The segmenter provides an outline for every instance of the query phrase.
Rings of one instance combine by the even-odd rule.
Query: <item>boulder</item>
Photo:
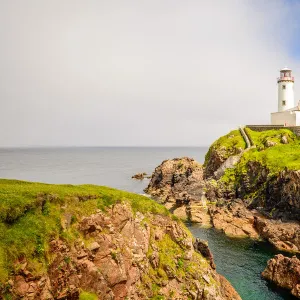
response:
[[[280,254],[269,260],[265,269],[262,273],[262,277],[272,282],[281,287],[290,290],[291,294],[299,298],[300,298],[300,261],[295,255],[291,258],[283,256],[284,255]]]
[[[277,220],[272,220],[264,218],[255,217],[254,224],[255,227],[260,236],[271,243],[278,249],[283,251],[294,252],[300,252],[300,226],[299,222],[284,222]]]

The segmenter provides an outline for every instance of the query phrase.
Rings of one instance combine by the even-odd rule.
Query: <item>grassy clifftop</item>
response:
[[[224,175],[219,179],[220,186],[227,194],[237,198],[248,199],[247,202],[253,208],[262,207],[271,217],[291,219],[299,220],[300,212],[300,184],[299,180],[300,170],[300,140],[294,133],[287,129],[271,130],[260,132],[255,132],[246,127],[246,132],[255,147],[243,152],[240,159],[233,168],[226,169]],[[206,166],[212,175],[220,165],[218,153],[222,153],[222,148],[226,148],[228,154],[231,151],[228,149],[229,137],[224,142],[224,136],[213,144],[219,146],[213,149],[213,154]],[[235,151],[235,146],[229,146],[232,147],[231,152]]]
[[[243,153],[240,163],[239,162],[240,167],[247,164],[250,161],[255,161],[268,168],[272,173],[286,169],[291,170],[300,170],[300,139],[291,131],[287,129],[271,130],[260,132],[253,131],[246,127],[247,134],[255,147],[255,148]],[[242,136],[238,130],[235,130],[221,137],[212,144],[205,158],[205,166],[211,174],[218,169],[218,168],[226,159],[243,151],[246,146]]]
[[[48,244],[51,239],[59,237],[67,241],[71,241],[77,238],[80,234],[73,225],[84,216],[90,215],[99,209],[103,210],[108,206],[117,202],[128,202],[134,212],[138,211],[143,213],[150,212],[157,214],[169,215],[169,213],[166,208],[145,197],[113,189],[107,187],[88,185],[75,186],[71,185],[54,185],[11,180],[0,179],[0,282],[4,282],[8,277],[12,271],[14,261],[20,257],[26,257],[34,273],[44,272],[49,261]],[[67,230],[63,230],[66,223],[70,224]]]
[[[268,168],[271,172],[275,172],[280,171],[284,169],[293,170],[300,170],[300,140],[294,133],[287,129],[274,130],[270,130],[261,132],[256,132],[246,128],[246,132],[253,142],[256,147],[243,155],[241,162],[243,164],[250,160],[259,162],[264,166]]]
[[[226,135],[221,137],[212,144],[209,149],[205,157],[205,164],[204,162],[205,170],[205,177],[209,177],[213,176],[215,171],[231,156],[239,154],[246,148],[246,144],[239,130],[234,130]]]
[[[216,151],[222,152],[222,157],[226,160],[229,156],[234,155],[243,150],[246,148],[246,144],[239,130],[234,130],[216,140],[210,147],[205,157],[205,161],[204,165],[207,166],[212,158],[213,153]]]
[[[146,197],[105,187],[89,185],[74,186],[70,185],[56,185],[25,182],[13,180],[0,180],[0,298],[9,300],[18,299],[123,299],[127,298],[142,299],[190,299],[191,294],[194,298],[221,299],[241,299],[226,280],[218,275],[208,260],[195,250],[193,237],[186,227],[163,206]],[[202,242],[198,241],[197,248]]]

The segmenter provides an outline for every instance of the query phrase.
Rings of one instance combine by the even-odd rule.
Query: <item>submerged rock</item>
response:
[[[138,173],[132,176],[133,179],[142,180],[146,178],[151,178],[151,175],[146,174],[148,173],[142,172],[144,173]]]
[[[283,288],[290,290],[291,294],[299,298],[300,298],[300,261],[295,255],[291,258],[282,256],[284,255],[279,254],[273,258],[268,261],[266,269],[262,273],[262,277],[270,281]]]

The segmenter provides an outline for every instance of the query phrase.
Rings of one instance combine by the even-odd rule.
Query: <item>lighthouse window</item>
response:
[[[286,85],[282,85],[282,88],[283,90],[286,89]]]
[[[286,101],[284,99],[282,102],[283,107],[284,106],[286,105]]]

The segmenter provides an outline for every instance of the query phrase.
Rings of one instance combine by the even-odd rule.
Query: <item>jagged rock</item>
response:
[[[156,167],[149,184],[145,191],[151,195],[165,202],[170,202],[179,204],[181,202],[182,204],[187,203],[194,197],[198,199],[201,194],[202,183],[203,181],[203,167],[193,159],[186,157],[182,158],[178,158],[163,161],[158,167]]]
[[[85,217],[77,226],[87,241],[93,239],[92,243],[87,247],[83,241],[78,240],[72,245],[68,245],[65,241],[57,239],[50,242],[51,263],[43,276],[28,278],[28,266],[26,260],[19,261],[19,273],[9,279],[13,300],[21,298],[25,300],[34,299],[48,300],[57,299],[63,299],[78,300],[80,291],[90,291],[96,294],[99,299],[107,300],[112,299],[149,299],[153,297],[152,283],[156,283],[160,289],[159,294],[167,298],[172,290],[176,299],[188,299],[190,292],[194,293],[196,286],[198,291],[196,292],[197,298],[205,290],[206,299],[227,300],[232,299],[240,299],[235,291],[236,298],[228,296],[233,288],[229,285],[223,286],[219,276],[209,263],[203,264],[203,257],[195,252],[192,237],[180,222],[173,220],[167,216],[150,214],[144,215],[139,212],[133,213],[129,205],[124,203],[118,203],[105,212],[101,212]],[[193,273],[185,272],[183,277],[178,271],[179,264],[175,263],[170,265],[168,260],[164,262],[164,256],[173,255],[169,252],[170,242],[172,248],[177,249],[179,255],[170,257],[170,261],[181,260],[181,268],[185,265],[199,266]],[[169,278],[161,277],[162,273]],[[202,281],[200,276],[207,279]],[[164,243],[168,243],[162,249]]]
[[[266,269],[261,273],[264,278],[273,282],[277,285],[283,288],[290,290],[291,294],[292,294],[300,299],[300,260],[295,256],[291,257],[293,258],[284,257],[281,253],[268,261]]]
[[[193,159],[185,157],[182,158],[178,158],[163,161],[162,164],[157,167],[153,173],[152,177],[148,186],[145,190],[145,192],[162,202],[171,212],[182,219],[189,219],[192,213],[186,209],[188,204],[198,205],[198,206],[202,204],[202,197],[204,192],[205,186],[203,178],[203,167]]]
[[[213,255],[210,250],[208,246],[208,242],[206,241],[204,241],[198,238],[197,237],[194,243],[194,246],[195,250],[202,254],[210,263],[210,266],[214,269],[216,269],[216,266],[214,262]]]
[[[290,143],[289,142],[287,136],[283,135],[281,138],[281,143],[286,144]]]
[[[229,236],[244,237],[249,237],[257,239],[259,236],[254,226],[254,217],[257,212],[252,212],[247,209],[243,201],[239,200],[235,200],[233,201],[227,202],[220,206],[210,208],[210,212],[213,224],[216,229],[222,230],[225,234]]]
[[[272,147],[276,145],[276,142],[274,142],[270,140],[266,140],[264,144],[266,146],[264,147],[270,148],[268,147]]]
[[[294,252],[300,252],[300,224],[297,222],[288,222],[284,223],[280,221],[275,220],[271,220],[264,218],[255,217],[254,225],[261,237],[267,240],[277,248],[277,249],[285,251]]]
[[[100,247],[100,245],[96,242],[94,242],[87,248],[91,251],[98,250]]]
[[[276,219],[296,220],[300,221],[300,170],[284,170],[274,175],[270,176],[270,172],[267,167],[256,161],[248,161],[246,165],[247,173],[242,174],[236,184],[237,186],[237,194],[236,196],[242,199],[247,196],[255,193],[255,196],[250,206],[252,208],[262,207],[265,213],[269,213],[269,217]]]

